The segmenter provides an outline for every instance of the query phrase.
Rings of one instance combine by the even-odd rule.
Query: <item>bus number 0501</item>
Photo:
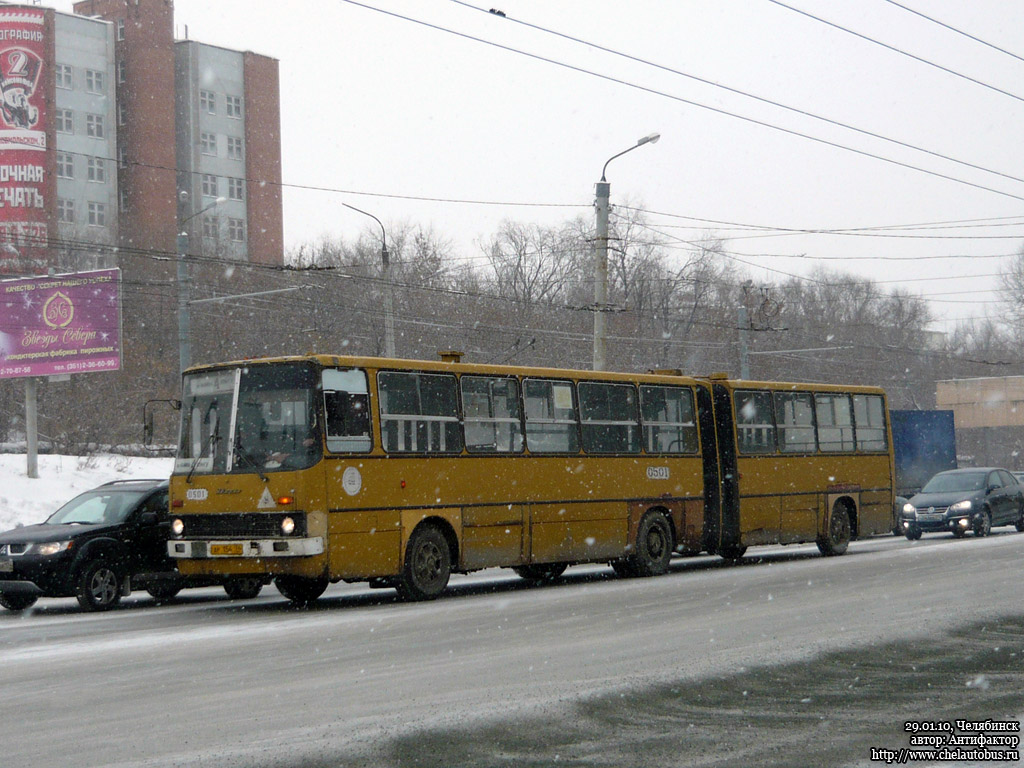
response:
[[[647,478],[653,480],[662,480],[669,479],[670,475],[669,467],[647,467],[646,472]]]

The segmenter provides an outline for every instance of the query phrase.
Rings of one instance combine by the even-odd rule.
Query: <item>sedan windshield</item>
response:
[[[79,495],[58,509],[45,523],[52,525],[67,524],[94,524],[119,523],[124,521],[132,509],[134,509],[145,492],[137,492],[120,490],[107,492],[93,491]]]
[[[941,473],[933,477],[922,489],[921,493],[941,493],[963,491],[976,491],[984,488],[987,475],[985,472],[968,472],[966,473]]]

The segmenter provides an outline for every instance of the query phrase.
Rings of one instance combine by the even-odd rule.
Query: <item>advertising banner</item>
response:
[[[0,274],[33,274],[45,269],[45,249],[47,245],[47,207],[45,197],[47,111],[44,83],[45,53],[44,10],[25,7],[0,7],[0,244]]]
[[[46,277],[0,281],[0,379],[117,370],[121,368],[120,269],[110,269]]]

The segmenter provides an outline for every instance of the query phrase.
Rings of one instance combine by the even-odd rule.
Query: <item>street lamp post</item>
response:
[[[606,169],[611,161],[645,144],[657,142],[660,138],[660,133],[653,133],[639,139],[635,145],[610,157],[603,166],[601,179],[596,185],[595,209],[596,213],[596,241],[595,264],[593,353],[593,371],[605,370],[606,360],[606,324],[608,277],[608,251],[610,196],[610,184],[606,180]]]
[[[393,359],[396,355],[394,327],[393,295],[390,271],[389,256],[386,245],[386,232],[383,224],[376,216],[346,203],[341,204],[346,207],[374,219],[381,228],[382,232],[382,246],[381,250],[382,268],[382,273],[384,284],[384,314],[385,356]]]
[[[190,311],[189,307],[190,291],[189,280],[186,260],[189,244],[189,236],[186,224],[191,220],[203,214],[226,201],[226,198],[219,197],[211,203],[200,210],[182,218],[179,224],[179,230],[176,240],[177,279],[178,297],[178,331],[179,361],[180,375],[191,363],[190,326]],[[187,192],[182,192],[183,200],[187,199]]]

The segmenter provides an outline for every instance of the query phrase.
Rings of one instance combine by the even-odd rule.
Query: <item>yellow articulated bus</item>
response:
[[[893,528],[893,459],[885,394],[878,388],[729,380],[726,376],[688,377],[675,370],[636,374],[467,364],[451,353],[438,362],[317,355],[242,361],[191,368],[184,376],[180,443],[170,487],[173,537],[167,547],[184,574],[272,576],[283,596],[298,604],[315,601],[332,581],[366,581],[414,600],[435,598],[446,588],[451,573],[506,566],[532,582],[555,579],[571,564],[606,562],[620,575],[643,576],[664,573],[673,554],[711,553],[738,559],[750,545],[815,541],[824,554],[843,554],[850,540]]]

